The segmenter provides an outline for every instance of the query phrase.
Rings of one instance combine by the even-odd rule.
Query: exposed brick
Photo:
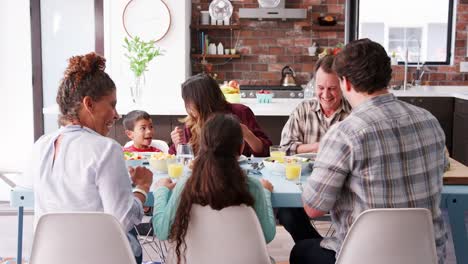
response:
[[[276,55],[280,55],[284,54],[284,48],[280,47],[269,47],[269,54]]]
[[[276,39],[272,38],[264,38],[266,39],[261,39],[259,40],[259,44],[265,46],[272,46],[277,44]]]
[[[231,30],[212,30],[208,32],[211,41],[217,43],[222,42],[227,49],[236,42],[236,48],[241,55],[241,59],[234,59],[230,62],[223,64],[216,60],[207,60],[214,65],[212,71],[218,73],[220,78],[231,79],[236,79],[244,83],[269,84],[280,84],[280,70],[286,65],[290,65],[296,71],[298,83],[303,84],[308,81],[314,68],[317,58],[308,56],[307,49],[313,42],[317,43],[321,49],[335,46],[340,42],[344,42],[344,31],[337,32],[333,31],[321,31],[317,32],[304,28],[312,23],[317,23],[317,16],[328,14],[336,16],[339,24],[344,24],[345,0],[286,0],[286,7],[313,8],[307,12],[307,19],[282,21],[278,20],[268,20],[260,21],[253,19],[239,19],[238,12],[239,8],[255,8],[259,6],[257,0],[232,1],[234,7],[233,22],[241,25],[241,30],[234,30],[231,38]],[[455,65],[431,66],[425,66],[426,72],[422,83],[433,85],[468,85],[468,74],[459,73],[459,62],[467,60],[466,56],[468,24],[468,0],[458,0],[457,4],[456,33],[454,59]],[[212,0],[192,0],[192,13],[191,18],[192,24],[198,24],[200,19],[199,10],[207,10]],[[401,84],[404,76],[403,66],[392,66],[393,72],[392,84]],[[191,53],[196,54],[200,52],[196,35],[197,30],[191,30],[192,34],[191,45]],[[192,68],[195,74],[203,70],[199,60],[194,60]],[[415,67],[411,67],[408,72],[411,80]]]
[[[275,72],[280,73],[283,68],[286,65],[284,64],[279,64],[271,63],[273,64],[268,64],[268,71],[271,72]],[[279,74],[278,76],[280,76]]]
[[[268,71],[268,65],[266,64],[252,64],[252,71],[262,72],[263,71]]]
[[[247,63],[234,63],[234,70],[237,71],[250,71],[251,69],[251,64]]]
[[[258,62],[261,63],[275,63],[277,59],[277,56],[273,55],[259,55],[258,58]]]
[[[446,74],[444,73],[430,73],[429,76],[429,80],[432,81],[442,81],[446,79]]]

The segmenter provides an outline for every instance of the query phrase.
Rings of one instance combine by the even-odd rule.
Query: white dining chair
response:
[[[153,139],[151,145],[152,146],[159,149],[164,153],[168,153],[169,149],[169,147],[167,143],[165,141],[161,140]],[[128,147],[132,145],[133,145],[133,140],[129,141],[124,145],[124,147]]]
[[[337,258],[336,264],[373,264],[377,263],[382,264],[435,264],[438,262],[436,251],[432,217],[431,213],[428,209],[422,208],[393,208],[391,209],[373,209],[367,210],[360,214],[352,225],[344,241],[340,252]]]
[[[185,239],[187,247],[185,256],[187,261],[181,263],[228,264],[248,263],[265,264],[271,264],[267,249],[265,239],[258,219],[253,209],[244,205],[227,207],[221,210],[214,210],[210,206],[192,205],[189,225]],[[174,253],[174,244],[171,244],[167,258],[165,263],[176,263],[177,257]]]
[[[135,264],[136,261],[131,249],[128,239],[120,223],[111,215],[99,212],[75,212],[71,213],[52,213],[43,215],[39,220],[35,232],[30,260],[30,264],[80,264],[84,263],[89,264],[100,264],[104,263],[121,264]]]

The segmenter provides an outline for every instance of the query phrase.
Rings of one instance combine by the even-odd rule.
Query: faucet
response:
[[[404,75],[403,90],[406,91],[407,86],[407,82],[408,66],[408,49],[406,46],[405,50],[404,61]]]

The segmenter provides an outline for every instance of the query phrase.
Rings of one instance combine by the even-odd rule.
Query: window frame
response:
[[[345,42],[347,43],[353,40],[357,39],[359,31],[359,6],[360,0],[346,0],[346,5],[347,9],[346,13],[345,24],[347,25],[345,35]],[[454,20],[453,16],[454,14],[454,0],[449,0],[447,30],[446,57],[446,61],[426,61],[424,65],[451,65],[452,58],[454,50],[452,46],[454,34],[454,29],[457,27],[453,24]],[[417,62],[408,62],[408,65],[417,65]],[[404,65],[404,62],[399,61],[397,65]]]

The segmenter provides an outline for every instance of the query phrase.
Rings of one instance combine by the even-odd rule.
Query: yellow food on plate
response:
[[[175,158],[175,155],[161,152],[156,152],[150,156],[150,159],[161,160],[163,160]]]

